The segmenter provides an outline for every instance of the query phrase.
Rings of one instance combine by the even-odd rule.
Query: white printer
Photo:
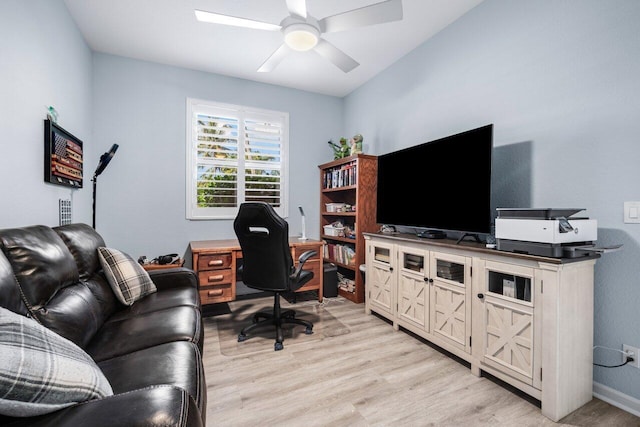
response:
[[[593,254],[594,243],[597,239],[597,220],[572,216],[585,209],[564,209],[548,208],[544,209],[530,208],[497,208],[498,216],[495,221],[495,236],[498,250],[558,258],[571,258]]]

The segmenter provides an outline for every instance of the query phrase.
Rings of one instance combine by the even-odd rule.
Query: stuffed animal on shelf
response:
[[[360,134],[356,134],[358,135],[353,136],[350,141],[350,155],[359,154],[357,153],[362,153],[363,141],[363,136]]]
[[[351,150],[347,143],[347,139],[343,137],[344,138],[340,138],[340,145],[334,144],[331,139],[328,143],[332,148],[334,152],[334,160],[341,159],[350,155]]]

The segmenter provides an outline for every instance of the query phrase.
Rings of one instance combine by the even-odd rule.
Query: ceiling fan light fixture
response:
[[[292,49],[298,51],[307,51],[315,47],[319,40],[319,30],[308,24],[293,24],[288,26],[284,30],[284,42]]]

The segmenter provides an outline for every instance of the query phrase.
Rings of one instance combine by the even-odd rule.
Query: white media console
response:
[[[373,311],[390,320],[397,331],[401,327],[418,335],[471,364],[471,373],[478,376],[485,372],[513,386],[540,401],[542,414],[556,422],[592,399],[593,297],[595,255],[569,259],[550,258],[499,251],[474,242],[456,243],[452,240],[425,240],[409,234],[365,233],[366,247],[365,311],[369,314]]]

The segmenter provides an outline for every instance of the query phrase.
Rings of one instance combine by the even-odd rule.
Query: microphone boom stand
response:
[[[95,230],[96,226],[96,197],[97,181],[97,177],[102,173],[113,157],[118,148],[118,144],[113,144],[110,150],[104,153],[100,158],[100,160],[92,179],[93,185],[93,192],[92,221],[92,225]]]

